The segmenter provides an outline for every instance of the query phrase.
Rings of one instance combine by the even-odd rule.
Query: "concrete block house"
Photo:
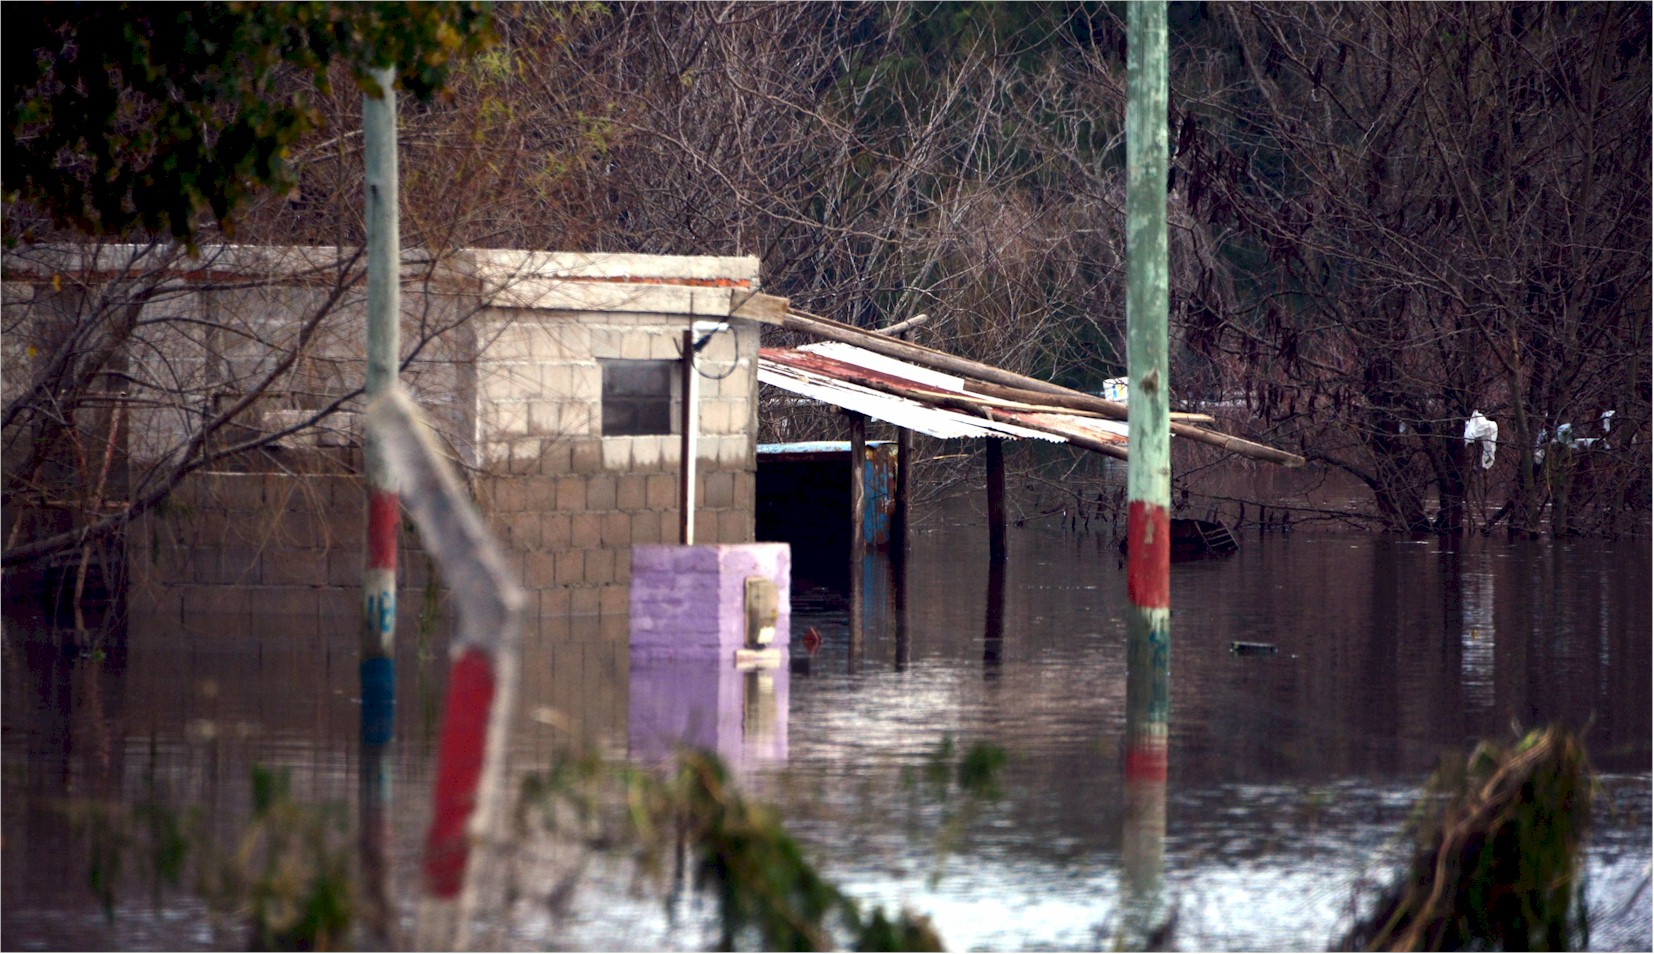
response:
[[[530,597],[525,639],[524,691],[549,678],[577,722],[617,730],[624,725],[626,698],[596,687],[625,684],[631,547],[677,541],[684,332],[697,327],[698,457],[696,543],[747,543],[754,535],[759,326],[784,311],[785,302],[762,294],[756,258],[471,250],[428,261],[405,251],[402,303],[403,380],[448,445]],[[220,442],[280,433],[275,445],[228,457],[188,479],[126,535],[130,629],[177,631],[177,646],[280,628],[282,647],[353,647],[359,610],[365,513],[357,396],[364,372],[365,286],[353,254],[329,248],[220,248],[195,259],[161,260],[142,248],[108,247],[96,250],[20,249],[6,254],[6,397],[28,380],[32,362],[113,287],[143,287],[138,335],[128,345],[122,382],[107,387],[121,456],[111,493],[130,491],[184,448],[192,419],[235,407],[250,387],[260,393],[219,436]],[[407,523],[400,550],[399,639],[427,627],[441,596]]]

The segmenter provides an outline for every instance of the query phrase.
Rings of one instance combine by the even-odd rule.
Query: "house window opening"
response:
[[[674,360],[602,360],[602,432],[604,436],[668,435],[678,432],[679,406],[679,362]]]

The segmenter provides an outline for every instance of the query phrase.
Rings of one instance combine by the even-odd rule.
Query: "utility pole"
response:
[[[1169,703],[1169,628],[1170,486],[1167,328],[1168,294],[1166,195],[1168,158],[1166,9],[1164,0],[1145,0],[1128,5],[1127,201],[1128,489],[1128,680],[1124,768],[1127,803],[1121,867],[1129,947],[1140,945],[1164,921],[1162,879],[1164,849]]]
[[[394,950],[389,857],[391,781],[389,749],[393,734],[395,703],[394,651],[399,494],[380,434],[366,427],[363,441],[367,504],[367,530],[361,626],[359,635],[362,756],[359,783],[360,836],[364,875],[364,920],[378,948]],[[366,404],[396,385],[399,357],[400,270],[396,114],[393,70],[372,71],[382,95],[364,95],[365,200],[368,270]]]
[[[386,68],[371,73],[381,88],[381,96],[364,95],[363,106],[368,287],[365,402],[370,402],[396,383],[399,357],[400,267],[395,93],[393,89],[394,73]],[[368,509],[367,556],[364,574],[364,610],[360,642],[364,691],[369,685],[369,668],[390,678],[388,687],[394,696],[393,650],[396,607],[396,561],[400,498],[379,437],[368,431],[363,438]]]

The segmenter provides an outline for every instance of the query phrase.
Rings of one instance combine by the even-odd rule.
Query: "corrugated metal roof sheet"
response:
[[[776,443],[764,443],[756,445],[758,455],[775,454],[831,453],[849,453],[852,445],[850,441],[811,441]],[[895,442],[889,441],[869,440],[865,442],[867,447],[878,447]]]
[[[1009,406],[967,391],[965,379],[928,369],[840,342],[823,342],[796,349],[765,348],[760,351],[759,380],[791,392],[938,438],[990,437],[1068,442],[1070,437],[1126,446],[1126,423],[1078,415]],[[982,407],[992,418],[980,415],[957,407]]]

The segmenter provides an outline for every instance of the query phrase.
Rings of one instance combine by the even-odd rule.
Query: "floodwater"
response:
[[[951,950],[1112,949],[1136,911],[1172,916],[1171,946],[1199,950],[1325,950],[1404,847],[1398,836],[1422,785],[1441,757],[1461,758],[1476,741],[1554,722],[1582,728],[1602,785],[1586,865],[1593,949],[1650,949],[1651,569],[1646,542],[1502,543],[1305,532],[1245,536],[1239,554],[1173,565],[1170,780],[1145,829],[1119,765],[1125,694],[1125,572],[1110,538],[1046,528],[1014,528],[1003,582],[991,579],[982,527],[936,520],[914,539],[903,586],[882,558],[868,560],[860,602],[800,580],[793,597],[793,664],[762,718],[761,750],[730,752],[748,791],[774,805],[826,875],[861,900],[928,914]],[[142,622],[102,650],[64,652],[39,622],[12,610],[5,620],[3,726],[3,945],[7,950],[241,948],[245,929],[213,919],[190,893],[125,884],[109,917],[88,892],[88,837],[75,807],[105,799],[132,806],[151,792],[202,809],[228,840],[247,811],[252,764],[287,766],[297,799],[337,805],[353,825],[361,764],[354,626],[297,634],[282,620]],[[599,859],[566,910],[520,906],[493,928],[489,946],[529,949],[705,949],[716,937],[710,901],[641,894],[625,862]],[[617,756],[628,750],[629,665],[612,649],[539,645],[531,638],[525,661],[522,731],[512,746],[515,769],[545,765],[551,745],[544,723],[577,724]],[[392,897],[410,913],[430,783],[443,667],[440,635],[417,637],[404,625],[391,771]],[[1007,753],[993,792],[972,797],[926,769],[978,742]],[[1275,655],[1234,655],[1233,641],[1273,643]],[[812,656],[798,642],[809,625],[824,637]]]

